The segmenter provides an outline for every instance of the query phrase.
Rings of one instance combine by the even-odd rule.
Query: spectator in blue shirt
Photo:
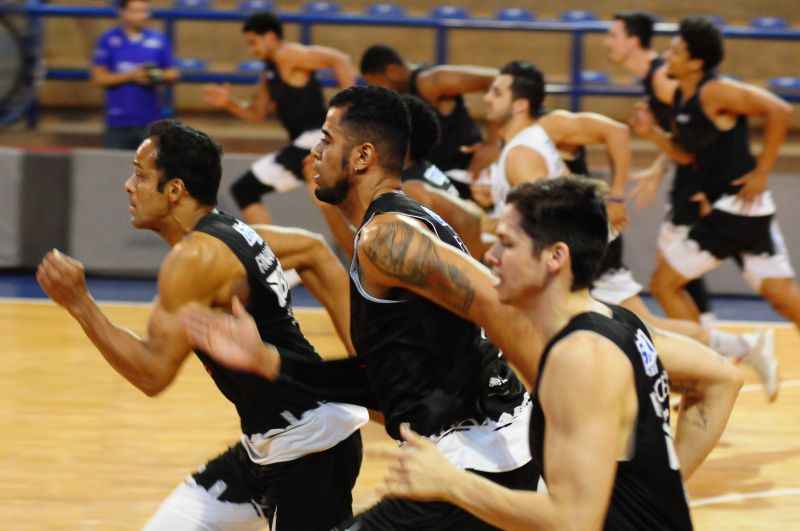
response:
[[[178,70],[174,68],[171,47],[163,34],[145,26],[150,17],[150,5],[148,0],[119,0],[120,24],[104,33],[99,39],[94,52],[92,72],[92,81],[106,89],[106,129],[104,143],[106,148],[135,150],[142,141],[148,124],[162,117],[156,87],[160,83],[172,83],[178,79]]]

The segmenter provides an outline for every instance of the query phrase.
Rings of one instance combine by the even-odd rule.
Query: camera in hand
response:
[[[151,84],[159,84],[164,82],[164,70],[153,64],[148,63],[143,65],[144,69]]]

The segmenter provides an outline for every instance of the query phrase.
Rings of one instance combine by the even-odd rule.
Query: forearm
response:
[[[177,82],[180,78],[180,71],[175,68],[171,68],[163,70],[163,81],[166,83],[173,83]]]
[[[648,136],[648,139],[655,143],[657,147],[671,159],[678,163],[683,165],[692,163],[694,159],[693,155],[683,150],[672,140],[671,136],[660,129],[656,129],[652,134]]]
[[[624,197],[625,193],[625,187],[629,176],[631,156],[630,141],[630,136],[627,127],[618,127],[610,131],[605,138],[605,141],[613,169],[612,181],[609,193],[613,196],[620,197]]]
[[[456,505],[498,528],[511,531],[547,530],[560,528],[557,508],[548,495],[530,491],[508,489],[478,475],[464,471],[459,471],[458,476],[450,483],[445,501]]]
[[[224,109],[234,116],[245,121],[254,123],[263,121],[266,117],[266,112],[261,112],[254,108],[254,104],[238,101],[234,99],[229,99],[223,106]]]
[[[341,89],[344,89],[356,84],[357,76],[355,71],[349,60],[344,60],[342,61],[338,61],[334,66],[334,73]]]
[[[701,391],[689,391],[683,395],[676,427],[675,448],[681,467],[682,474],[685,481],[689,479],[718,442],[724,430],[741,387],[741,378],[735,377],[711,385]],[[728,370],[735,371],[733,366]]]
[[[774,166],[779,154],[780,147],[784,142],[790,122],[790,112],[786,112],[782,107],[777,107],[770,110],[767,115],[764,130],[764,140],[763,149],[758,158],[757,166],[759,171],[765,174],[769,174]]]
[[[160,372],[156,369],[158,361],[150,352],[145,342],[130,331],[113,324],[104,314],[93,300],[88,298],[74,308],[69,309],[70,313],[81,326],[88,337],[110,365],[121,375],[133,385],[149,396],[156,394],[164,388],[164,384],[158,376]]]
[[[101,72],[94,71],[91,78],[92,82],[102,87],[107,88],[123,84],[133,82],[129,73],[123,73]]]

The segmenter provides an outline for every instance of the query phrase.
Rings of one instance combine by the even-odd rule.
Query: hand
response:
[[[235,296],[232,305],[233,315],[222,313],[196,303],[191,303],[180,310],[179,314],[181,322],[192,346],[202,350],[218,362],[232,369],[256,373],[274,380],[279,373],[279,356],[275,350],[267,348],[263,343],[254,320]]]
[[[629,195],[638,210],[647,207],[654,201],[663,178],[667,172],[669,167],[666,157],[660,155],[651,166],[644,170],[631,176],[631,179],[635,184]]]
[[[633,113],[628,122],[630,126],[636,134],[644,138],[651,138],[656,132],[657,128],[655,118],[645,102],[638,102],[634,107]]]
[[[128,72],[129,78],[132,82],[142,85],[151,85],[151,80],[146,69],[142,66],[138,66]]]
[[[495,144],[482,142],[468,146],[460,146],[460,152],[468,154],[472,154],[472,156],[467,172],[472,180],[475,181],[483,170],[487,168],[493,162],[499,157],[500,151],[499,145]]]
[[[691,196],[689,200],[694,203],[698,203],[699,210],[699,214],[701,218],[706,216],[710,214],[712,210],[711,205],[706,195],[702,192],[698,192]]]
[[[730,184],[742,186],[738,194],[738,198],[744,203],[746,207],[751,205],[759,198],[762,193],[766,191],[768,182],[768,174],[757,169],[742,177],[734,181]]]
[[[607,213],[609,222],[618,232],[622,232],[628,222],[624,203],[612,202],[607,202]]]
[[[225,84],[218,84],[206,85],[203,90],[203,98],[205,102],[212,106],[219,108],[223,108],[227,106],[231,100],[231,85],[227,83]]]
[[[402,424],[399,431],[406,442],[402,448],[386,448],[367,451],[369,455],[389,460],[388,471],[383,483],[376,489],[381,497],[398,497],[424,501],[446,501],[449,486],[458,483],[458,475],[463,473],[448,461],[432,441],[415,433],[407,424]]]
[[[47,254],[37,268],[36,278],[39,284],[48,296],[55,302],[69,311],[74,309],[82,302],[90,298],[86,284],[84,268],[82,263],[54,249]]]

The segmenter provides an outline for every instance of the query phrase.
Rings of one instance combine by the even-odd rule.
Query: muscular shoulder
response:
[[[611,340],[592,331],[581,330],[572,333],[559,341],[553,346],[541,378],[546,375],[542,382],[542,390],[548,389],[556,391],[564,385],[590,393],[622,388],[627,383],[632,382],[632,367],[626,355]]]
[[[236,258],[223,242],[207,234],[193,232],[173,247],[163,262],[158,275],[159,297],[162,305],[168,310],[173,310],[191,301],[202,302],[211,299],[218,288],[226,281],[230,271],[231,260]]]

